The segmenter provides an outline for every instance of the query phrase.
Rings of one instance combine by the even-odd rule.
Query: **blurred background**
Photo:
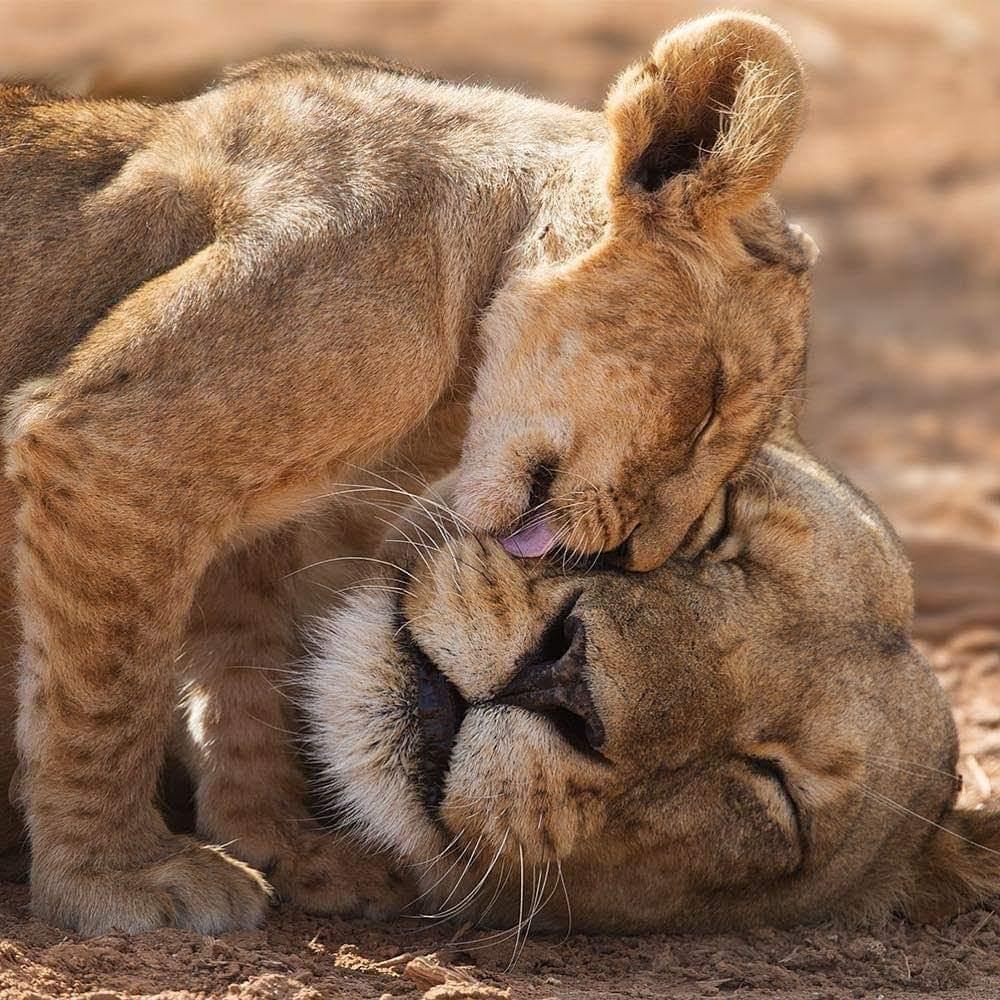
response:
[[[746,5],[779,20],[793,36],[811,76],[811,120],[779,186],[788,213],[814,236],[824,253],[818,267],[805,436],[816,452],[868,491],[898,526],[916,562],[919,633],[954,701],[962,733],[967,797],[980,802],[1000,787],[1000,0],[764,0]],[[718,6],[689,0],[534,0],[530,2],[343,2],[339,0],[175,0],[153,3],[137,0],[0,0],[0,77],[35,79],[75,93],[161,100],[188,96],[209,84],[225,64],[300,46],[359,49],[398,59],[447,77],[508,87],[597,109],[614,74],[674,23]]]

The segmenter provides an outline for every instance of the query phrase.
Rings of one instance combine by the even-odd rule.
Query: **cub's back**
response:
[[[481,220],[481,231],[506,230],[521,218],[524,176],[558,143],[589,138],[594,131],[593,116],[517,95],[451,84],[392,63],[363,56],[319,52],[276,56],[233,69],[216,87],[188,101],[156,106],[129,101],[97,101],[61,96],[31,85],[0,84],[0,311],[6,322],[0,352],[0,397],[27,378],[50,371],[113,305],[148,279],[170,269],[213,240],[255,233],[265,242],[324,232],[335,244],[311,250],[327,256],[342,244],[383,228],[401,242],[408,221],[425,241],[443,188],[460,189],[461,217],[500,213]]]

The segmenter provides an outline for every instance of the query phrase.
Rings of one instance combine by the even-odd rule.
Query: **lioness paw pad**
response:
[[[318,829],[300,832],[282,851],[268,870],[270,880],[280,897],[311,913],[382,919],[398,914],[417,895],[414,887],[384,860],[362,852],[334,834]]]

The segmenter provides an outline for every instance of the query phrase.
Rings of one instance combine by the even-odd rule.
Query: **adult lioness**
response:
[[[285,530],[356,463],[409,456],[430,475],[464,457],[456,500],[466,518],[527,556],[563,542],[581,554],[619,548],[627,566],[647,570],[667,556],[722,483],[766,434],[802,365],[810,247],[786,228],[765,194],[800,127],[802,70],[782,34],[761,18],[721,15],[669,33],[613,86],[604,116],[425,78],[372,60],[314,55],[280,57],[239,70],[197,99],[163,107],[64,99],[25,86],[0,89],[2,391],[9,394],[5,464],[20,495],[15,559],[24,644],[19,732],[36,913],[87,931],[144,929],[168,922],[209,931],[256,922],[267,897],[263,880],[222,853],[168,834],[153,799],[178,678],[178,647],[189,624],[184,670],[192,698],[201,832],[257,865],[268,865],[282,889],[298,898],[350,866],[319,835],[307,844],[299,775],[281,739],[281,700],[239,667],[279,665],[294,650],[294,532]],[[301,868],[312,857],[327,857],[322,878]],[[529,524],[526,511],[544,502],[544,519]],[[13,531],[14,498],[5,497],[7,532]],[[316,905],[338,909],[337,893]]]
[[[424,547],[394,545],[382,585],[358,593],[325,624],[309,676],[311,724],[328,783],[372,842],[417,863],[433,909],[509,924],[565,925],[615,931],[724,928],[825,919],[877,920],[896,910],[918,919],[947,915],[1000,892],[1000,813],[956,811],[956,738],[948,706],[930,668],[909,642],[912,599],[908,566],[893,532],[870,503],[791,444],[768,444],[745,478],[730,487],[727,505],[708,513],[685,553],[643,577],[598,568],[584,575],[541,563],[514,562],[495,542],[449,525],[442,507],[431,506],[402,526]]]

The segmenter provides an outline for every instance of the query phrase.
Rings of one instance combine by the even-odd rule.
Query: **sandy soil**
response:
[[[523,998],[695,998],[733,995],[772,1000],[830,1000],[892,996],[993,1000],[1000,994],[1000,916],[978,910],[940,928],[919,929],[898,923],[872,935],[829,928],[719,936],[622,938],[581,937],[529,941],[514,970],[506,971],[511,947],[442,954],[449,982],[435,989],[425,963],[406,958],[440,949],[451,933],[416,931],[411,924],[376,926],[284,913],[268,922],[264,930],[213,939],[176,931],[161,931],[139,938],[111,936],[82,943],[24,917],[25,889],[7,891],[0,917],[0,997],[85,996],[92,1000],[155,995],[163,998],[224,997],[269,1000],[336,998],[420,997],[429,989],[427,1000],[504,997]]]
[[[993,0],[799,1],[758,3],[790,28],[811,67],[813,119],[782,184],[786,204],[825,250],[818,276],[806,434],[813,446],[872,494],[899,526],[915,560],[919,634],[954,704],[961,731],[966,802],[1000,804],[1000,241],[996,235],[1000,212],[1000,6]],[[873,933],[824,928],[709,937],[581,938],[530,941],[512,972],[509,943],[487,948],[447,947],[454,929],[365,925],[277,912],[262,931],[211,940],[169,930],[135,940],[112,936],[85,944],[27,918],[23,886],[0,886],[0,996],[356,998],[404,995],[437,997],[650,997],[847,998],[903,996],[983,1000],[1000,996],[1000,914],[980,909],[942,927],[916,928],[897,923]],[[596,107],[611,75],[666,26],[709,5],[679,0],[622,4],[536,0],[532,4],[258,2],[177,0],[165,5],[89,0],[66,3],[0,0],[0,75],[42,78],[75,90],[161,97],[189,93],[209,80],[223,63],[292,46],[315,45],[369,49],[460,78],[470,76]],[[445,972],[422,960],[384,961],[440,951]]]

